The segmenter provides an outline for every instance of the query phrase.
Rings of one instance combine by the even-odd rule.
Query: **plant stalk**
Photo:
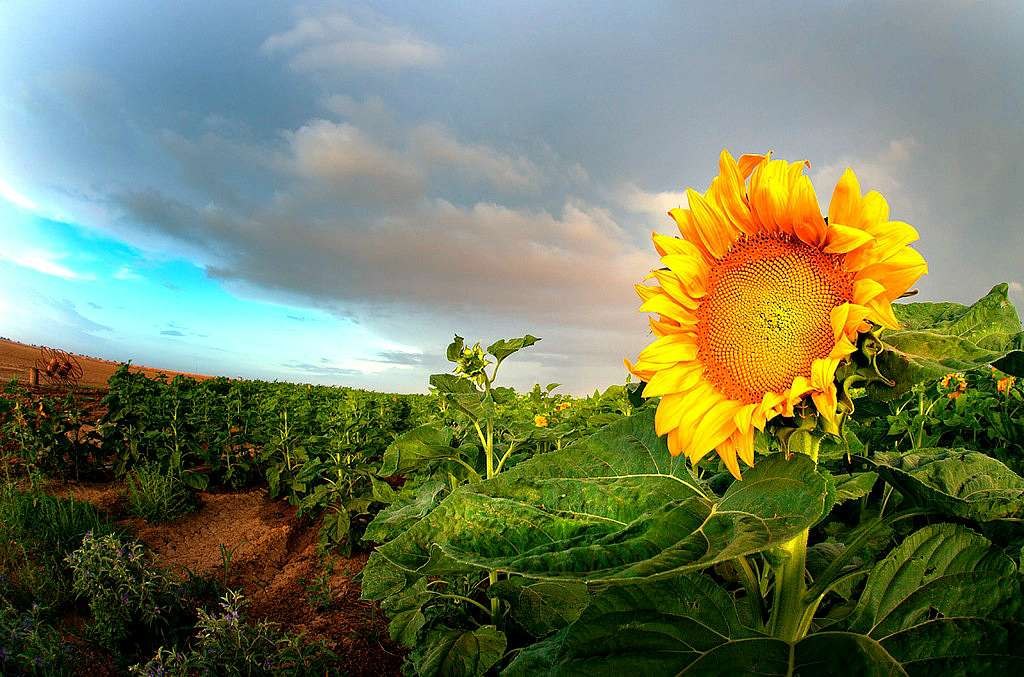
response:
[[[807,619],[808,605],[805,599],[807,591],[805,575],[809,530],[805,529],[780,547],[786,559],[776,568],[775,592],[769,629],[773,636],[791,643],[799,641],[806,633],[811,622]],[[821,437],[810,430],[802,429],[793,433],[789,439],[790,451],[808,454],[816,465]]]

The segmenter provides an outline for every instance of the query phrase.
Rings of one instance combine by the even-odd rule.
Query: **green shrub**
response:
[[[131,667],[130,672],[137,675],[169,677],[188,677],[195,674],[242,675],[253,677],[263,675],[325,675],[338,673],[332,666],[337,657],[319,642],[308,642],[300,635],[283,632],[276,624],[265,621],[254,623],[247,623],[243,613],[246,602],[240,592],[230,591],[222,598],[219,611],[211,613],[204,610],[199,610],[198,632],[188,648],[183,650],[161,647],[149,662]]]
[[[69,648],[62,640],[59,632],[45,620],[45,609],[35,604],[27,611],[20,611],[0,594],[0,675],[43,675],[68,674]]]
[[[164,472],[157,464],[148,464],[135,468],[128,480],[127,493],[129,512],[150,522],[170,521],[196,510],[197,505],[195,494],[171,471]]]
[[[119,654],[129,640],[145,636],[167,637],[182,614],[181,590],[179,585],[149,563],[144,548],[138,543],[126,542],[114,535],[96,536],[87,534],[80,548],[68,557],[67,561],[73,573],[73,591],[88,603],[92,618],[88,633],[101,645]]]

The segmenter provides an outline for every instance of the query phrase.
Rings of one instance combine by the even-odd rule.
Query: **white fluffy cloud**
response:
[[[374,17],[355,18],[345,13],[336,12],[328,14],[304,16],[298,19],[289,30],[267,37],[261,48],[269,55],[287,54],[291,67],[299,71],[330,71],[340,69],[383,69],[396,70],[405,68],[438,66],[443,60],[443,52],[441,48],[403,28]]]

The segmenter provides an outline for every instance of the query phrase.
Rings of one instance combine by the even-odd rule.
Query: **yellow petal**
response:
[[[675,393],[681,393],[689,391],[699,382],[703,375],[703,366],[698,362],[683,362],[671,367],[656,372],[644,388],[643,397],[649,397],[660,396]]]
[[[792,222],[792,228],[795,235],[806,244],[817,247],[824,243],[827,231],[827,227],[821,214],[820,209],[813,186],[809,178],[801,175],[796,180],[790,193],[789,211]]]
[[[743,405],[737,401],[725,399],[719,402],[702,417],[693,434],[692,440],[688,446],[686,452],[692,461],[695,457],[698,459],[724,442],[737,429],[733,418],[738,408]]]
[[[824,249],[826,253],[843,254],[853,251],[869,243],[874,239],[872,235],[866,231],[837,223],[830,220],[826,237],[826,245]]]
[[[717,258],[723,257],[738,237],[739,232],[714,205],[693,189],[688,189],[686,193],[689,205],[691,217],[696,227],[699,236],[707,251]]]
[[[701,236],[695,221],[689,209],[677,208],[673,208],[668,213],[676,223],[682,237],[700,250],[703,255],[707,260],[712,261],[717,258],[706,246]]]
[[[655,432],[659,435],[664,435],[671,429],[679,427],[679,421],[686,409],[687,399],[685,395],[681,394],[670,394],[661,398],[655,413]]]
[[[737,480],[742,480],[742,478],[737,458],[737,451],[734,445],[727,442],[718,447],[717,452],[732,476]]]
[[[764,154],[745,154],[740,157],[737,163],[740,172],[744,180],[750,177],[753,171],[762,163],[770,159],[771,152]]]
[[[837,341],[843,337],[852,337],[856,329],[867,316],[869,311],[863,305],[846,303],[833,308],[830,312],[830,320],[834,335],[834,337]]]
[[[690,323],[693,317],[692,312],[682,306],[665,293],[659,293],[646,300],[640,307],[641,312],[657,313],[663,315],[683,324]]]
[[[858,223],[861,209],[861,193],[859,183],[855,175],[851,169],[847,168],[841,177],[835,188],[829,205],[828,220],[830,227],[834,224],[853,224]]]
[[[684,333],[667,335],[659,338],[642,350],[637,360],[636,367],[643,370],[667,368],[681,362],[689,362],[696,359],[697,349],[694,336]]]
[[[673,255],[687,255],[694,256],[703,261],[704,252],[691,242],[678,237],[670,236],[657,233],[652,233],[652,239],[656,249],[660,256]]]
[[[867,306],[869,310],[868,319],[882,326],[890,329],[897,330],[901,328],[901,326],[893,311],[890,301],[882,297],[878,297],[868,302]]]

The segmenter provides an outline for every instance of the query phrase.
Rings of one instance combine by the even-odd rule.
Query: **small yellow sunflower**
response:
[[[762,430],[775,415],[793,416],[794,406],[809,394],[819,414],[834,426],[837,413],[836,368],[854,352],[858,333],[870,330],[871,323],[898,329],[891,305],[928,270],[922,255],[907,246],[919,237],[911,225],[889,219],[889,205],[877,191],[862,195],[855,174],[848,168],[833,191],[827,220],[822,216],[811,180],[803,173],[809,163],[770,159],[770,155],[744,155],[737,161],[724,149],[719,160],[720,172],[704,195],[687,189],[689,208],[669,211],[683,238],[653,234],[654,244],[664,267],[647,276],[654,284],[637,284],[642,311],[657,315],[649,320],[656,339],[627,368],[646,383],[644,397],[661,396],[655,420],[657,434],[665,435],[672,455],[683,453],[694,463],[715,449],[736,479],[741,477],[737,457],[752,466],[754,429]]]
[[[542,415],[536,415],[534,418],[534,423],[535,427],[547,427],[549,422],[546,416]]]

